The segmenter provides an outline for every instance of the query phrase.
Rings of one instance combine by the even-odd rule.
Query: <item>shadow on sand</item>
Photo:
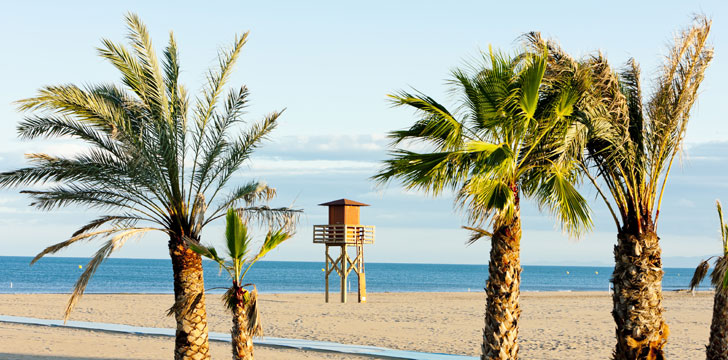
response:
[[[93,357],[62,356],[46,355],[32,355],[22,354],[6,353],[0,352],[0,359],[25,360],[118,360],[122,360],[122,358]]]

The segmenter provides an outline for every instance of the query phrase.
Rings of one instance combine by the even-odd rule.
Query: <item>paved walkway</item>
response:
[[[388,359],[448,360],[473,360],[478,358],[468,356],[448,354],[419,352],[400,350],[371,346],[342,344],[331,342],[269,337],[264,337],[253,340],[255,344],[259,345],[315,351],[333,352],[369,356]],[[69,321],[65,324],[60,320],[56,320],[0,315],[0,322],[33,325],[39,325],[120,333],[131,334],[165,336],[174,337],[175,329],[128,326],[130,325],[91,322]],[[210,332],[208,337],[214,341],[231,342],[230,334]]]

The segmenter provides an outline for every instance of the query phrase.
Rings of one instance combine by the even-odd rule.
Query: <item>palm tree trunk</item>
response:
[[[174,312],[177,325],[175,343],[175,360],[195,360],[210,359],[204,289],[203,272],[201,256],[188,248],[180,238],[172,236],[169,243],[170,252],[173,268],[175,301]]]
[[[485,325],[483,337],[481,360],[517,360],[519,347],[517,341],[519,328],[518,323],[521,311],[519,303],[520,291],[520,276],[521,272],[520,259],[520,249],[521,227],[519,210],[516,210],[516,214],[512,220],[494,229],[491,239],[491,246],[489,266],[489,276],[486,286],[487,299],[485,313]]]
[[[231,330],[232,337],[233,355],[233,360],[253,360],[253,344],[252,337],[249,333],[249,323],[247,314],[247,310],[243,296],[243,290],[238,287],[235,292],[233,312],[233,326]]]
[[[706,348],[706,352],[707,360],[723,360],[728,359],[728,339],[725,334],[728,334],[728,297],[717,289],[714,298],[714,305],[709,344]]]
[[[669,329],[663,317],[662,294],[661,284],[663,276],[659,238],[650,226],[639,235],[621,229],[618,235],[618,242],[614,249],[615,265],[612,281],[614,289],[612,314],[616,324],[616,333],[617,343],[612,357],[616,360],[660,360],[665,358],[664,349],[669,333]]]

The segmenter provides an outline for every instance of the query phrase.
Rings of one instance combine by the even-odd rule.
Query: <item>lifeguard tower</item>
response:
[[[341,284],[341,302],[345,303],[347,299],[347,276],[353,269],[356,273],[358,280],[358,302],[362,303],[366,302],[366,284],[364,266],[363,244],[374,244],[374,226],[360,225],[360,207],[370,205],[347,199],[340,199],[318,205],[323,206],[328,206],[329,224],[325,225],[314,225],[313,242],[325,244],[326,248],[325,253],[326,264],[325,269],[325,301],[329,303],[329,276],[334,270],[340,276]],[[334,260],[330,254],[330,248],[336,247],[340,249],[338,257]],[[347,248],[354,247],[356,255],[353,260],[349,257]]]

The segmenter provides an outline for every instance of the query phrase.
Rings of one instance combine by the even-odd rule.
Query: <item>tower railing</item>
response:
[[[353,245],[360,244],[373,244],[375,237],[375,227],[367,225],[356,225],[338,224],[336,225],[314,225],[313,234],[313,243],[336,244],[340,245],[345,244],[349,244]]]

